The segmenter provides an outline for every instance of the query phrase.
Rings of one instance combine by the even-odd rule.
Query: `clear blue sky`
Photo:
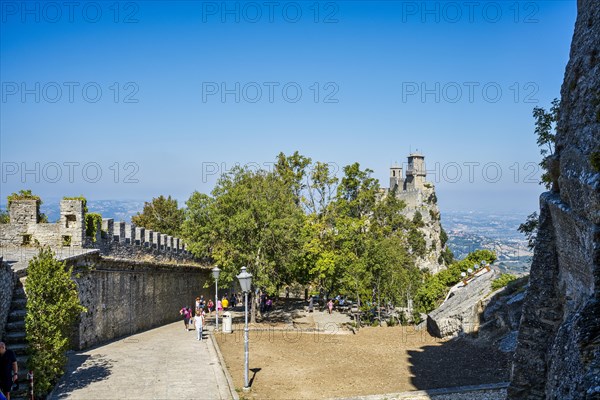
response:
[[[279,151],[290,153],[296,150],[309,157],[341,166],[357,161],[387,185],[388,170],[393,161],[404,162],[410,150],[423,151],[442,210],[534,211],[541,188],[536,182],[539,156],[533,133],[532,107],[547,106],[559,94],[576,16],[576,1],[526,1],[466,2],[376,1],[302,2],[280,2],[270,8],[262,2],[228,2],[225,11],[221,2],[163,1],[119,2],[80,2],[75,8],[48,6],[43,2],[2,2],[1,45],[1,196],[25,187],[47,198],[84,194],[91,199],[146,199],[168,193],[184,201],[193,190],[211,191],[218,171],[235,163],[261,165],[272,162]],[[222,83],[229,92],[222,99]],[[34,171],[38,170],[22,176],[23,167]]]

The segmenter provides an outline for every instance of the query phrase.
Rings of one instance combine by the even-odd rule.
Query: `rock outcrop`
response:
[[[466,286],[453,288],[449,298],[435,310],[430,313],[427,318],[427,330],[432,335],[441,338],[449,337],[458,335],[477,332],[479,328],[480,314],[485,300],[492,291],[491,283],[499,274],[492,270],[482,274],[474,279]]]
[[[551,163],[557,168],[550,168],[554,182],[553,191],[541,195],[539,227],[529,286],[524,303],[508,395],[509,399],[600,399],[600,142],[600,3],[596,0],[578,0],[578,14],[569,61],[561,91],[560,116],[557,129],[556,150]]]
[[[422,270],[427,270],[432,273],[436,273],[445,268],[444,254],[449,251],[446,244],[447,237],[441,226],[441,215],[437,203],[437,197],[433,183],[426,181],[427,174],[424,155],[417,152],[408,155],[405,174],[403,173],[404,169],[401,165],[395,165],[390,168],[390,183],[389,188],[382,188],[382,195],[393,191],[398,199],[402,200],[405,204],[402,214],[410,220],[414,221],[415,217],[419,221],[417,231],[424,238],[425,248],[423,254],[416,256],[415,265]]]

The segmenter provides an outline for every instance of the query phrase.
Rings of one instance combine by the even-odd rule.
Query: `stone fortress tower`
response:
[[[440,212],[437,206],[437,198],[433,183],[426,181],[426,168],[424,155],[418,152],[412,152],[407,156],[406,175],[403,175],[403,166],[395,164],[390,167],[389,188],[383,189],[381,193],[386,194],[393,190],[397,198],[401,199],[406,205],[402,213],[408,218],[412,220],[418,212],[422,216],[423,226],[418,229],[423,234],[427,244],[427,255],[423,258],[417,260],[417,266],[422,269],[427,269],[433,273],[445,268],[440,256],[447,245],[442,240],[442,229],[440,219]]]
[[[408,191],[411,190],[421,190],[425,189],[425,181],[426,173],[424,157],[421,153],[411,153],[408,157],[408,167],[406,173],[406,178],[404,186],[404,190]]]

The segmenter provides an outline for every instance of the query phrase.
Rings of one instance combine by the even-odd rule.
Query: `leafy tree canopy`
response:
[[[153,198],[151,202],[145,202],[144,207],[142,212],[137,214],[132,217],[132,223],[138,226],[165,234],[175,236],[180,236],[185,216],[184,210],[179,208],[177,200],[170,197],[172,196],[165,197],[161,194],[158,198]]]

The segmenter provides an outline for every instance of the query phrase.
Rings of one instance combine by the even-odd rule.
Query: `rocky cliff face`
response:
[[[418,211],[422,217],[423,226],[418,229],[425,239],[426,247],[426,254],[422,257],[417,257],[416,262],[416,266],[422,270],[428,270],[432,273],[436,273],[445,268],[442,258],[442,253],[446,248],[446,244],[442,242],[442,227],[440,219],[440,212],[437,203],[437,198],[434,187],[432,183],[426,183],[425,188],[415,191],[405,192],[401,192],[396,195],[406,203],[406,207],[403,213],[408,219],[412,220]]]
[[[600,3],[596,0],[578,0],[578,14],[569,61],[561,91],[560,119],[558,124],[556,150],[552,170],[554,181],[553,191],[543,194],[540,199],[540,223],[537,242],[530,275],[530,285],[525,298],[508,395],[510,399],[595,399],[600,398],[600,152]]]

